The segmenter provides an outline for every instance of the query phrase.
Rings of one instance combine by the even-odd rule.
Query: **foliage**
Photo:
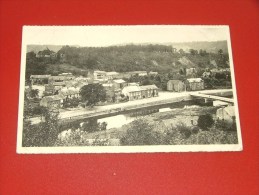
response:
[[[73,108],[78,106],[80,102],[81,101],[77,98],[73,97],[72,99],[68,99],[64,101],[63,106],[65,108]]]
[[[185,138],[189,138],[190,137],[192,133],[191,128],[186,126],[186,125],[182,123],[178,123],[180,124],[177,124],[176,128],[184,137]]]
[[[217,129],[212,129],[209,131],[200,131],[196,134],[192,134],[189,139],[185,140],[183,140],[181,144],[237,144],[238,142],[238,140],[236,132],[216,130]]]
[[[38,97],[39,93],[39,90],[37,89],[31,89],[29,92],[29,94],[30,98],[34,98]]]
[[[29,122],[31,121],[24,120],[23,125],[23,136],[22,145],[25,147],[38,147],[49,146],[53,146],[57,138],[59,130],[58,129],[58,112],[54,112],[49,110],[44,114],[45,121],[37,125],[33,125]]]
[[[74,129],[72,130],[68,130],[61,132],[58,136],[58,138],[55,143],[55,146],[82,146],[89,145],[89,144],[86,140],[82,139],[82,132],[78,129]]]
[[[43,117],[47,111],[47,108],[42,106],[37,106],[33,108],[31,114],[33,115],[31,116],[39,115]]]
[[[211,115],[207,114],[205,115],[200,115],[198,119],[198,127],[199,127],[203,130],[208,130],[208,128],[212,127],[212,126],[214,123],[214,121]]]
[[[26,95],[25,94],[24,101],[24,105],[23,116],[25,119],[31,117],[32,113],[33,107],[31,103],[28,99]]]
[[[85,133],[85,132],[79,130],[81,129],[75,129],[77,130],[69,130],[65,131],[60,134],[59,134],[58,138],[55,143],[55,146],[105,146],[109,145],[109,139],[100,139],[99,136],[95,136],[95,138],[93,139],[88,139],[84,137]]]
[[[121,145],[160,145],[164,144],[164,136],[162,133],[155,131],[153,126],[143,119],[138,119],[134,121],[133,121],[128,129],[126,133],[120,140]]]
[[[106,99],[106,92],[104,88],[101,84],[89,84],[84,86],[80,89],[80,93],[82,100],[82,101],[86,102],[86,105],[92,107],[97,104],[97,103],[102,101],[103,103]]]
[[[97,119],[93,118],[89,118],[91,119],[87,119],[87,121],[83,123],[81,129],[84,131],[89,133],[97,131],[101,131],[106,130],[107,124],[106,122],[102,122],[102,123],[97,122]]]
[[[80,122],[76,121],[78,120],[73,121],[69,121],[71,120],[59,123],[59,132],[69,129],[76,130],[74,129],[79,129],[80,127]]]
[[[165,136],[164,143],[172,145],[191,145],[212,144],[237,144],[238,142],[237,133],[234,131],[225,131],[217,128],[213,126],[210,130],[206,131],[201,131],[196,127],[187,127],[181,124],[181,123],[177,125],[177,126],[167,130],[165,134]]]

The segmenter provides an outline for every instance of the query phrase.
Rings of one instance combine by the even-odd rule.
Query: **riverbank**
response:
[[[192,123],[197,126],[197,121],[199,116],[203,114],[208,114],[215,115],[216,111],[217,108],[213,107],[207,107],[191,106],[187,106],[184,108],[176,108],[169,111],[163,112],[159,112],[151,114],[150,115],[137,117],[136,119],[143,119],[156,127],[156,130],[158,130],[162,132],[173,126],[175,126],[180,123],[184,123],[187,126],[192,126]],[[118,128],[112,128],[105,131],[90,133],[84,134],[84,138],[88,139],[92,139],[96,137],[97,136],[102,139],[107,138],[116,139],[120,139],[126,132],[129,127],[130,127],[131,123],[130,123]]]
[[[65,131],[61,133],[69,133],[63,137],[63,141],[59,139],[58,146],[68,146],[80,144],[81,145],[85,145],[89,144],[89,142],[97,144],[112,145],[121,145],[120,140],[126,135],[128,130],[131,129],[136,120],[140,120],[145,121],[146,124],[152,126],[154,132],[156,132],[164,137],[167,141],[162,143],[164,143],[167,145],[174,145],[207,144],[237,144],[238,142],[237,135],[236,131],[232,130],[230,131],[218,126],[215,124],[210,128],[205,131],[201,129],[197,126],[199,116],[204,115],[210,115],[216,122],[216,114],[217,107],[202,107],[195,105],[191,106],[186,106],[183,108],[175,108],[168,111],[155,113],[146,116],[138,117],[133,121],[121,127],[108,129],[104,131],[100,131],[89,133],[82,131],[78,130],[74,131]]]
[[[89,109],[90,108],[80,108],[73,110],[60,112],[59,118],[64,121],[71,120],[83,119],[85,118],[107,116],[114,114],[118,114],[127,111],[135,110],[136,109],[152,107],[153,106],[179,102],[192,100],[191,94],[196,94],[200,93],[207,94],[212,94],[222,96],[228,96],[232,94],[232,90],[230,89],[221,89],[219,90],[206,90],[191,92],[160,92],[158,97],[155,97],[143,99],[121,103],[103,106],[97,106],[93,108]],[[34,117],[36,118],[31,118],[30,120],[32,124],[36,124],[41,122],[41,119],[38,117]]]

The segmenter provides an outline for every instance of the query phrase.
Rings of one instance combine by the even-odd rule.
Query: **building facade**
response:
[[[169,80],[167,83],[167,89],[168,91],[181,92],[186,90],[186,86],[185,83],[179,80]]]
[[[192,79],[187,79],[187,89],[191,91],[203,90],[204,88],[204,81],[200,78],[190,78]]]
[[[158,88],[154,85],[148,85],[146,86],[127,86],[122,89],[122,94],[123,94],[128,97],[129,101],[141,99],[147,98],[154,97],[158,96]]]

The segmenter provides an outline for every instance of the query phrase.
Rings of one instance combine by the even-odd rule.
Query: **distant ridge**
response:
[[[27,52],[31,52],[32,51],[36,53],[38,53],[38,52],[43,50],[47,48],[55,52],[57,52],[64,46],[66,45],[40,45],[34,44],[32,45],[27,45]],[[70,45],[70,46],[79,47],[79,46],[74,45]]]
[[[151,44],[156,45],[162,45],[171,46],[177,49],[177,50],[182,49],[185,51],[190,50],[188,49],[200,50],[200,49],[208,51],[206,52],[217,53],[219,49],[222,49],[224,53],[228,53],[228,48],[226,39],[222,41],[207,41],[187,42],[182,42],[176,43],[178,42],[156,43],[157,42],[149,43],[141,43],[137,44],[133,43],[128,43],[113,45],[112,44],[111,47],[116,46],[118,47],[122,46],[131,45],[147,45]],[[45,49],[48,48],[53,51],[56,52],[60,50],[64,45],[38,45],[34,44],[32,45],[28,45],[27,48],[27,52],[29,52],[33,51],[36,53]],[[73,47],[86,47],[88,46],[70,45],[68,46]],[[110,47],[110,46],[104,46],[106,47]]]
[[[209,42],[207,41],[191,42],[173,43],[171,43],[172,46],[178,50],[180,49],[187,50],[191,49],[198,50],[202,49],[208,51],[206,52],[217,53],[219,49],[222,49],[224,53],[228,53],[228,48],[226,39],[225,41],[224,41],[213,41]]]

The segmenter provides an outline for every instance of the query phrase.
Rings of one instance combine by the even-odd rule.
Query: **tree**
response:
[[[214,123],[214,121],[211,115],[207,114],[205,115],[203,115],[199,116],[198,121],[198,126],[203,130],[208,130],[208,128],[210,128]]]
[[[84,131],[91,133],[92,132],[98,131],[100,130],[100,126],[98,122],[97,123],[97,119],[93,118],[90,118],[84,122],[81,129]]]
[[[92,107],[97,104],[97,103],[102,101],[103,103],[106,99],[106,92],[104,88],[101,84],[97,84],[93,83],[94,84],[89,84],[84,86],[80,89],[80,93],[82,100],[83,101],[87,104],[85,105]]]
[[[23,126],[23,136],[22,145],[25,147],[38,147],[49,146],[53,146],[56,141],[59,132],[58,123],[58,116],[59,114],[60,113],[48,110],[44,113],[45,121],[37,125],[32,125],[30,121],[24,119]]]
[[[192,55],[197,55],[198,54],[198,50],[191,49],[189,50],[191,54]]]
[[[164,137],[162,133],[155,131],[153,126],[143,119],[138,119],[134,121],[133,121],[130,126],[127,130],[126,134],[120,139],[121,144],[124,145],[159,145],[164,143]]]
[[[38,97],[39,93],[39,90],[37,89],[31,89],[29,94],[31,98],[35,98]]]

